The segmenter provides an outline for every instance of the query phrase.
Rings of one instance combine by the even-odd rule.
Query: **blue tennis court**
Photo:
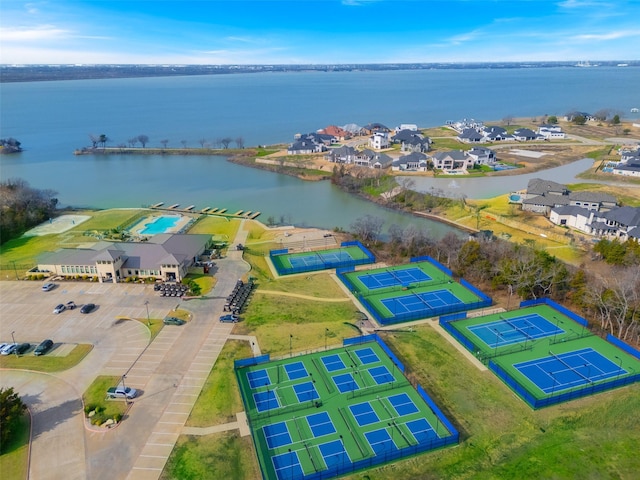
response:
[[[368,370],[374,381],[379,385],[381,384],[393,382],[395,379],[389,371],[386,366],[382,366],[374,367]]]
[[[278,480],[292,480],[298,478],[302,478],[304,474],[297,452],[289,450],[290,451],[277,455],[271,457],[275,472]]]
[[[306,416],[307,422],[314,436],[314,437],[318,437],[330,434],[337,432],[336,431],[335,427],[327,412],[322,412],[320,413]]]
[[[373,408],[369,402],[365,402],[358,404],[350,405],[349,408],[351,412],[359,426],[363,426],[378,422],[379,418],[373,409]]]
[[[363,349],[359,349],[354,351],[362,363],[363,364],[375,363],[380,361],[380,360],[376,353],[370,348]]]
[[[414,268],[395,270],[387,270],[382,272],[370,273],[366,273],[357,277],[369,290],[384,288],[401,285],[408,285],[416,283],[430,281],[432,278],[420,269]]]
[[[628,373],[625,369],[591,348],[587,348],[560,354],[549,352],[549,356],[512,365],[546,394],[553,394],[557,392],[581,386]]]
[[[404,423],[407,427],[416,440],[418,442],[422,444],[427,443],[438,438],[439,438],[437,434],[426,419],[422,418],[420,419],[414,420]]]
[[[288,430],[287,426],[285,422],[280,422],[269,425],[266,425],[262,428],[269,448],[272,449],[287,445],[292,443],[291,437]]]
[[[368,432],[364,434],[376,455],[382,455],[386,452],[397,450],[397,447],[395,443],[389,433],[386,429],[381,429]]]
[[[344,466],[347,462],[351,462],[350,458],[344,446],[343,441],[339,439],[327,443],[321,444],[318,447],[325,463],[328,469],[334,468],[341,465]]]
[[[313,382],[306,382],[300,384],[294,385],[293,388],[298,400],[300,403],[317,399],[319,395],[315,388]]]
[[[249,384],[252,389],[258,388],[264,386],[270,385],[271,384],[266,368],[261,370],[256,370],[248,373],[247,376]]]
[[[340,251],[336,252],[316,252],[308,255],[291,257],[289,259],[292,267],[296,268],[306,266],[315,266],[329,264],[334,264],[354,260],[352,256],[346,251]]]
[[[395,395],[387,397],[392,406],[395,410],[399,416],[408,415],[414,413],[419,412],[419,409],[406,393]]]
[[[451,306],[462,305],[465,303],[448,290],[439,290],[430,292],[416,293],[382,299],[381,302],[393,316],[408,313],[420,312],[426,310],[440,309],[445,306]]]
[[[322,361],[326,368],[328,372],[345,369],[346,367],[344,363],[338,354],[333,354],[335,355],[330,355],[322,357]]]
[[[335,384],[338,389],[341,393],[344,393],[360,389],[351,373],[346,373],[338,375],[332,377]]]
[[[268,391],[258,392],[253,394],[253,396],[258,412],[261,412],[278,408],[280,407],[279,401],[277,397],[276,392],[272,390],[266,390]]]
[[[469,326],[468,330],[474,334],[488,346],[492,348],[519,343],[529,340],[534,340],[564,333],[566,332],[542,316],[536,313],[536,314],[525,315],[511,318],[502,317],[498,320],[477,325]]]
[[[290,380],[293,380],[306,377],[309,375],[303,363],[301,362],[295,362],[297,363],[286,364],[284,367]]]

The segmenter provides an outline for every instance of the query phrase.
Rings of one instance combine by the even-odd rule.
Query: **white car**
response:
[[[48,282],[42,285],[42,290],[46,292],[52,290],[55,286],[55,284],[51,282]]]
[[[15,350],[18,344],[14,343],[9,343],[11,344],[6,344],[0,351],[0,355],[8,355],[12,354]]]
[[[53,311],[54,314],[58,314],[66,310],[66,306],[64,304],[60,304],[56,306]]]

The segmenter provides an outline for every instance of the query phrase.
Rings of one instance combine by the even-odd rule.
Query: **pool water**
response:
[[[516,194],[513,194],[509,196],[509,200],[513,202],[519,202],[521,200],[521,196]]]
[[[140,231],[140,234],[147,235],[153,235],[157,234],[164,233],[169,229],[175,226],[178,222],[180,217],[174,216],[161,216],[156,218],[153,222],[146,223],[144,229]]]

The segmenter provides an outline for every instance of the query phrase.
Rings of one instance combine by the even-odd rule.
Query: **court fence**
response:
[[[375,263],[375,257],[372,252],[359,241],[341,242],[340,248],[355,246],[359,248],[363,253],[365,257],[356,259],[352,258],[345,260],[338,260],[334,261],[323,258],[320,251],[308,252],[311,254],[317,254],[319,262],[308,265],[290,266],[283,265],[282,262],[273,260],[278,256],[288,254],[289,250],[288,248],[269,251],[269,256],[279,275],[287,275],[336,268],[347,267],[366,264]]]
[[[634,348],[618,338],[610,334],[607,333],[606,340],[622,350],[636,358],[640,359],[640,352]]]
[[[571,400],[584,397],[601,392],[628,385],[640,381],[640,374],[636,374],[615,379],[602,383],[594,384],[592,383],[583,387],[579,387],[563,393],[548,396],[545,398],[536,398],[522,385],[502,367],[491,360],[487,366],[506,384],[531,407],[534,409],[550,406]]]
[[[588,327],[588,322],[582,317],[569,310],[563,306],[550,299],[546,297],[534,299],[520,302],[520,308],[531,306],[542,305],[547,305],[556,310],[577,323],[583,327]]]

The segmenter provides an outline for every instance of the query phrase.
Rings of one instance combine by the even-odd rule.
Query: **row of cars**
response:
[[[31,348],[31,344],[27,342],[23,343],[0,343],[0,355],[10,355],[12,354],[21,355],[27,352]],[[53,346],[53,341],[49,339],[42,341],[34,350],[34,355],[38,356],[46,354]]]
[[[54,309],[52,313],[57,314],[61,313],[66,310],[72,310],[76,308],[75,302],[70,301],[65,304],[58,304]],[[81,314],[88,314],[96,308],[96,305],[92,303],[86,303],[80,309]]]

